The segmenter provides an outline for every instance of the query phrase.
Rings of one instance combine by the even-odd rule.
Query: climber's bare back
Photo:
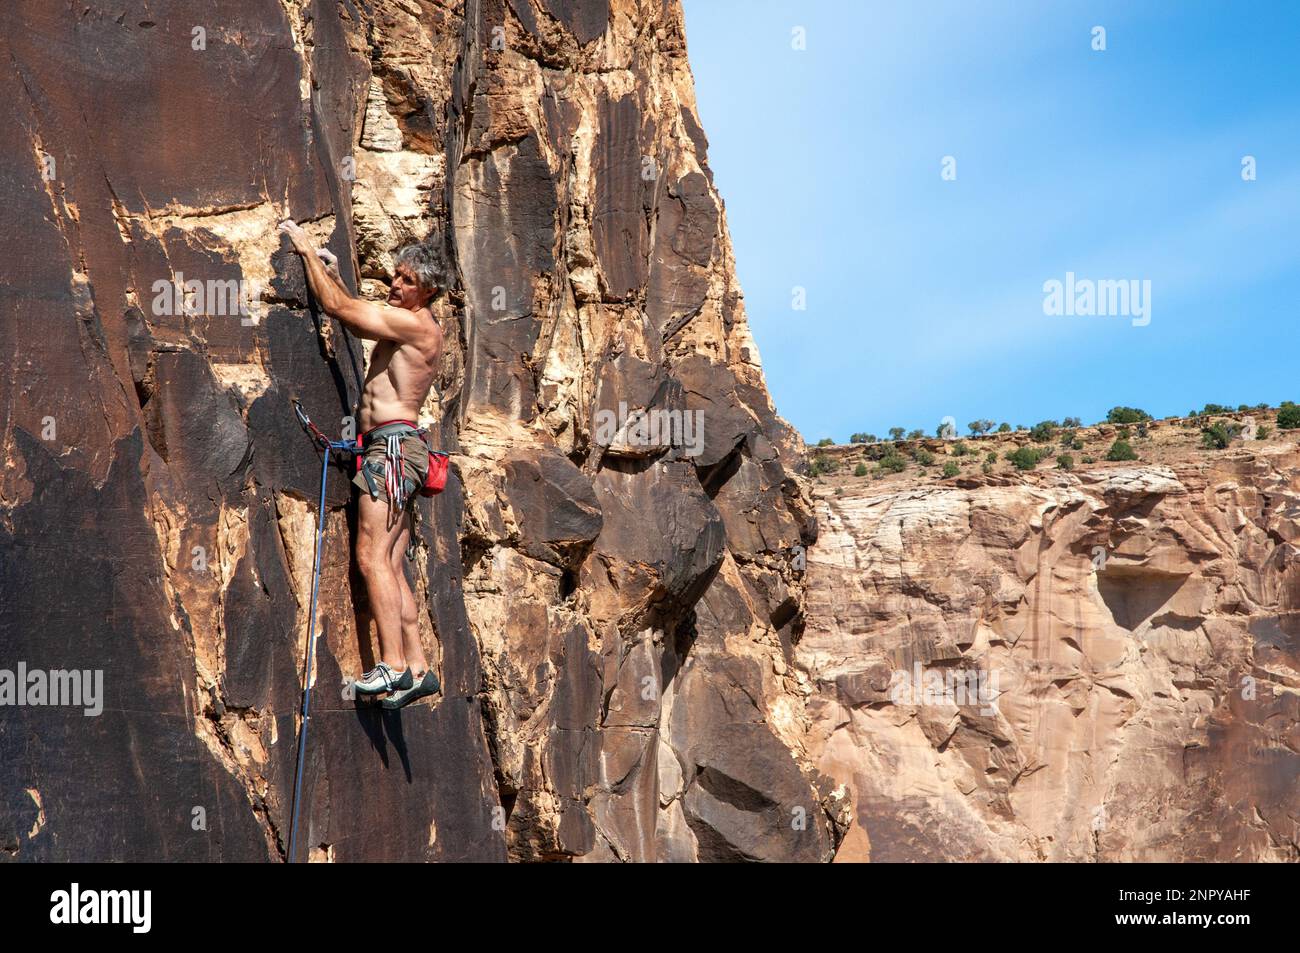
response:
[[[382,422],[401,419],[417,421],[437,370],[442,344],[442,331],[427,308],[420,308],[414,312],[428,324],[430,330],[423,340],[401,342],[381,339],[376,344],[371,355],[359,408],[359,426],[363,432]]]

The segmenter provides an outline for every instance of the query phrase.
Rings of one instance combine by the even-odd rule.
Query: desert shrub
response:
[[[986,463],[991,465],[996,463],[998,458],[996,451],[989,451],[986,456]]]
[[[1202,416],[1209,416],[1233,413],[1232,408],[1215,403],[1207,403],[1199,414]]]
[[[851,435],[850,439],[850,443],[859,444],[868,444],[878,442],[878,438],[874,434],[862,433],[856,433]]]
[[[868,469],[864,462],[859,462],[855,467],[853,473],[854,477],[864,477],[868,475]]]
[[[1007,452],[1006,457],[1019,471],[1032,470],[1042,459],[1045,452],[1040,449],[1026,446]]]
[[[835,441],[831,438],[827,437],[822,439],[818,441],[817,446],[822,447],[833,446]]]
[[[952,445],[952,456],[961,457],[966,455],[971,452],[972,452],[963,441],[959,440]]]
[[[1065,470],[1072,470],[1074,466],[1074,459],[1072,455],[1068,454],[1062,454],[1057,457],[1057,463],[1059,468]]]
[[[890,451],[879,460],[877,468],[879,472],[890,472],[895,473],[903,471],[907,465],[907,459],[895,451]]]
[[[1117,406],[1108,411],[1106,422],[1114,424],[1129,424],[1151,419],[1149,414],[1140,409],[1122,406]]]
[[[1121,438],[1114,441],[1107,453],[1106,459],[1109,461],[1130,461],[1137,460],[1138,456],[1128,441]]]
[[[1222,421],[1218,421],[1207,427],[1203,427],[1201,433],[1201,444],[1204,449],[1223,449],[1227,447],[1230,439],[1227,430]]]
[[[908,440],[917,440],[924,439],[925,435],[924,431],[920,429],[914,429],[908,433]]]
[[[1300,428],[1300,406],[1290,401],[1285,401],[1280,404],[1276,422],[1279,429],[1295,429]]]
[[[1256,439],[1261,441],[1268,439],[1272,432],[1272,429],[1269,425],[1263,424],[1258,426],[1256,434]]]
[[[1082,457],[1082,463],[1086,465],[1090,465],[1095,463],[1096,461],[1095,457],[1087,455]]]
[[[943,471],[943,476],[946,478],[956,477],[959,473],[960,469],[957,463],[953,461],[949,461],[944,464]]]
[[[1062,422],[1062,427],[1069,429],[1076,429],[1082,426],[1081,419],[1077,417],[1065,417]]]
[[[985,475],[991,475],[994,471],[993,464],[989,462],[985,462],[982,466],[982,470]]]
[[[1044,443],[1050,442],[1055,434],[1060,425],[1055,420],[1044,420],[1035,425],[1030,431],[1030,437],[1037,442]]]
[[[1225,449],[1233,439],[1240,435],[1242,429],[1240,425],[1231,424],[1222,420],[1217,420],[1207,427],[1202,428],[1202,447],[1206,449]]]
[[[935,460],[933,453],[923,449],[918,449],[912,454],[917,463],[924,467],[932,466]]]
[[[809,467],[809,476],[816,477],[833,471],[833,463],[828,457],[823,454],[818,454],[812,460]]]
[[[897,441],[902,440],[905,433],[905,429],[901,427],[893,427],[889,429],[890,439],[896,442]]]
[[[1006,433],[1011,431],[1011,428],[1009,424],[1004,422],[998,426],[997,431],[999,433]]]

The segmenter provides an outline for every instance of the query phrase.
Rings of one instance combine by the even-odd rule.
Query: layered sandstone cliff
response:
[[[795,663],[813,686],[806,754],[851,792],[856,813],[840,859],[902,860],[1211,861],[1300,860],[1300,455],[1291,436],[1209,452],[1195,447],[1200,432],[1167,425],[1136,445],[1152,461],[1016,473],[1005,463],[946,480],[919,469],[887,480],[833,476],[815,488],[820,538],[809,554],[809,623]],[[842,449],[837,456],[856,461],[864,448]],[[990,441],[975,441],[981,461]]]
[[[319,459],[289,409],[297,397],[328,431],[340,431],[356,397],[362,348],[310,307],[298,262],[273,227],[293,216],[340,256],[348,284],[381,294],[397,241],[429,238],[445,250],[457,280],[436,305],[450,347],[426,415],[454,460],[452,487],[423,509],[420,555],[409,570],[422,600],[422,627],[446,694],[389,716],[346,699],[341,688],[373,660],[372,622],[351,563],[347,475],[331,475],[300,853],[315,860],[828,860],[848,818],[843,794],[804,757],[806,683],[791,663],[803,619],[798,553],[813,537],[811,505],[791,475],[803,445],[772,409],[748,327],[694,97],[678,0],[87,0],[74,6],[20,0],[4,13],[0,157],[7,225],[0,233],[0,434],[0,648],[5,666],[103,671],[105,706],[98,718],[64,707],[11,707],[0,713],[0,846],[10,859],[268,860],[285,856],[306,634]],[[643,409],[703,428],[646,435],[635,424]],[[244,312],[212,306],[226,281],[251,292]]]

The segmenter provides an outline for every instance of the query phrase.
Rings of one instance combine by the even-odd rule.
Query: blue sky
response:
[[[943,417],[1025,424],[1073,415],[1092,423],[1117,403],[1165,416],[1205,405],[1300,400],[1300,27],[1300,2],[1014,2],[684,0],[688,49],[711,166],[724,201],[748,313],[777,409],[810,440],[864,431],[883,436],[892,425],[933,431]],[[1151,323],[1136,327],[1128,316],[1045,316],[1043,284],[1068,272],[1095,280],[1150,280]],[[1257,180],[1242,181],[1242,158],[1255,156]],[[940,177],[945,155],[956,158],[956,180]],[[1105,51],[1092,50],[1094,25],[1105,27]],[[791,307],[794,287],[806,288],[806,311]],[[807,49],[792,50],[793,28],[804,27]]]

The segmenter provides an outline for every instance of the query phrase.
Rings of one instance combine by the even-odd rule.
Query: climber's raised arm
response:
[[[304,229],[291,220],[287,220],[280,225],[280,231],[288,235],[302,259],[311,291],[323,310],[340,320],[357,336],[373,340],[389,340],[401,343],[411,343],[426,337],[429,331],[427,319],[410,310],[366,301],[354,297],[337,281],[332,277]]]

